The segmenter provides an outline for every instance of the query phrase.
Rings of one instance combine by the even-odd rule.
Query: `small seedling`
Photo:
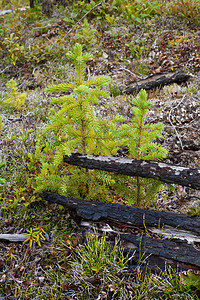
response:
[[[43,233],[46,234],[46,233],[42,227],[43,223],[41,221],[40,227],[34,229],[30,228],[31,229],[26,231],[28,231],[28,233],[24,233],[24,235],[28,237],[24,242],[24,243],[29,242],[29,248],[31,248],[34,242],[38,244],[38,246],[41,246],[41,241],[44,240],[45,240],[45,238],[43,234]]]
[[[56,105],[51,109],[50,123],[43,129],[43,133],[54,134],[54,142],[49,143],[47,142],[41,147],[42,151],[37,147],[35,152],[38,156],[38,158],[42,165],[42,170],[36,180],[36,191],[47,190],[55,191],[64,195],[82,198],[91,200],[96,198],[106,200],[108,199],[110,191],[110,175],[105,173],[102,176],[102,172],[86,170],[67,165],[67,170],[63,170],[63,155],[69,155],[75,151],[77,151],[82,154],[112,155],[116,153],[118,149],[119,140],[113,140],[113,134],[116,130],[117,122],[124,117],[118,117],[110,119],[97,118],[92,106],[97,105],[102,97],[106,98],[110,95],[102,88],[109,83],[110,77],[105,75],[93,77],[89,80],[85,80],[86,62],[91,60],[93,56],[89,53],[82,54],[82,46],[77,43],[74,47],[74,53],[71,52],[67,53],[67,58],[75,64],[75,83],[63,83],[56,86],[51,86],[47,88],[48,92],[56,92],[67,91],[72,93],[59,97],[55,97],[51,99],[51,103],[59,105],[59,109]]]
[[[8,254],[5,255],[9,258],[6,259],[6,261],[15,259],[16,257],[17,256],[12,253],[13,249],[11,247]]]
[[[76,34],[76,38],[77,37],[79,42],[82,44],[86,45],[95,44],[97,42],[96,37],[97,31],[94,29],[90,29],[90,26],[86,18],[84,20],[83,29],[82,27],[82,32]]]
[[[11,79],[6,85],[10,90],[9,98],[5,100],[4,99],[4,104],[8,105],[6,106],[11,106],[14,110],[19,111],[23,110],[24,109],[24,105],[27,94],[28,93],[21,93],[17,91],[17,84],[14,79]]]

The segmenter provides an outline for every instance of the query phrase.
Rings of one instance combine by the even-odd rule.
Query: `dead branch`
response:
[[[23,234],[0,234],[0,241],[9,242],[23,242],[28,238]]]
[[[126,88],[123,92],[123,93],[128,94],[133,94],[138,92],[142,89],[148,90],[162,87],[169,84],[175,83],[179,84],[187,81],[190,77],[190,75],[186,74],[182,71],[180,71],[175,73],[173,72],[163,73],[159,73],[151,75],[144,79],[139,80],[133,83],[132,86]]]

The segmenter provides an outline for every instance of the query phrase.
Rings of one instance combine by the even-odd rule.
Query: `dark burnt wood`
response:
[[[128,94],[133,94],[138,92],[142,89],[149,90],[162,87],[169,84],[175,83],[179,84],[187,81],[190,77],[190,75],[186,74],[182,71],[180,71],[175,73],[173,72],[163,73],[159,73],[151,75],[144,79],[139,80],[133,83],[132,86],[126,88],[123,92],[123,93]]]
[[[186,243],[186,241],[182,241],[178,239],[166,240],[168,239],[154,239],[147,236],[135,236],[131,234],[120,234],[120,239],[126,246],[126,244],[135,249],[126,249],[126,252],[130,251],[130,254],[135,252],[134,256],[133,261],[141,260],[142,265],[148,266],[154,271],[165,270],[166,267],[170,267],[175,269],[178,267],[182,270],[191,269],[200,270],[200,251],[196,249],[192,246]]]
[[[88,155],[73,154],[69,156],[64,156],[63,161],[69,164],[78,166],[90,169],[98,169],[125,175],[133,176],[137,176],[145,178],[152,178],[167,183],[171,183],[189,187],[195,189],[200,189],[200,169],[187,168],[175,165],[159,162],[125,158]]]
[[[144,229],[144,223],[147,231],[151,232],[151,228],[156,227],[161,227],[166,225],[193,233],[198,237],[200,232],[200,217],[196,216],[182,215],[172,213],[147,210],[118,204],[89,201],[62,196],[48,192],[44,192],[41,199],[62,205],[72,211],[77,220],[88,220],[94,222],[104,222],[108,223],[113,221],[120,224],[125,227],[132,226]],[[166,240],[168,239],[153,238],[146,236],[120,233],[119,236],[125,250],[131,253],[135,252],[133,262],[142,256],[142,264],[148,266],[153,270],[165,269],[165,265],[169,265],[175,268],[178,266],[182,269],[200,269],[200,251],[193,246],[188,244],[186,239],[183,241],[178,239]]]
[[[172,213],[159,211],[140,209],[142,208],[132,207],[115,203],[107,203],[91,201],[87,201],[79,199],[74,198],[70,198],[52,193],[48,192],[44,192],[42,195],[42,199],[55,203],[60,204],[69,209],[76,211],[76,215],[84,219],[94,221],[98,221],[102,219],[110,219],[121,223],[130,224],[137,226],[143,226],[144,222],[146,226],[159,226],[168,225],[176,228],[182,229],[193,232],[200,235],[200,216],[183,215]]]

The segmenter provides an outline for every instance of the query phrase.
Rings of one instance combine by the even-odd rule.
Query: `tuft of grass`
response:
[[[75,295],[80,297],[85,294],[88,299],[93,299],[92,297],[99,294],[104,294],[108,292],[116,296],[123,295],[123,289],[125,274],[127,271],[127,267],[129,262],[134,256],[125,255],[121,247],[118,239],[116,239],[113,247],[107,241],[104,233],[102,237],[98,237],[97,233],[93,234],[94,233],[89,232],[86,238],[86,242],[84,246],[80,246],[75,250],[72,263],[71,264],[71,271],[69,281],[71,286],[75,285],[78,291]],[[72,295],[75,290],[71,290]],[[96,291],[94,288],[96,285]]]
[[[122,94],[122,92],[119,87],[118,85],[113,82],[112,81],[109,87],[110,91],[110,95],[114,97],[116,97]]]

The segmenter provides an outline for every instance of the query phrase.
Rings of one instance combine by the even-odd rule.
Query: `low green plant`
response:
[[[121,138],[128,147],[130,153],[129,157],[132,158],[147,160],[160,160],[166,157],[168,151],[163,147],[156,142],[156,139],[162,136],[162,132],[164,129],[164,124],[162,123],[151,124],[145,123],[146,114],[151,105],[151,104],[147,99],[147,95],[145,90],[141,90],[139,93],[139,97],[132,100],[132,105],[133,117],[130,124],[125,124],[121,125],[119,129]],[[162,183],[158,181],[151,179],[147,179],[138,177],[132,178],[125,176],[126,184],[124,185],[128,188],[129,192],[125,192],[129,195],[128,205],[133,205],[135,201],[139,207],[142,201],[148,203],[149,201],[153,201]]]
[[[3,42],[1,42],[4,49],[7,50],[8,54],[8,56],[14,65],[16,65],[16,62],[19,60],[23,60],[25,57],[25,50],[23,44],[22,47],[19,43],[19,38],[15,36],[14,37],[14,33],[11,33],[9,37],[5,37]]]
[[[144,59],[141,57],[139,58],[137,58],[132,60],[131,69],[132,72],[138,74],[136,73],[143,75],[148,75],[149,73],[150,68],[150,64],[148,63],[146,59]]]
[[[1,10],[10,9],[14,9],[12,8],[16,9],[20,7],[24,7],[24,5],[28,5],[28,1],[26,0],[1,0],[0,3],[0,8]]]
[[[28,9],[21,12],[17,11],[14,20],[12,14],[6,15],[4,22],[1,24],[0,33],[0,51],[1,57],[6,64],[8,60],[13,64],[18,67],[27,64],[31,67],[35,64],[41,63],[45,61],[50,61],[55,59],[59,59],[65,54],[63,46],[66,40],[64,36],[66,32],[61,30],[57,31],[52,31],[52,26],[48,24],[44,24],[44,20],[40,21],[42,14],[41,8],[36,6],[34,9]],[[30,36],[27,32],[29,27],[28,23],[35,23],[34,27],[36,27],[38,31],[34,30]],[[50,40],[44,37],[49,34],[51,36]]]
[[[70,274],[67,278],[69,288],[68,291],[69,295],[73,295],[78,299],[82,299],[83,293],[86,299],[93,299],[98,296],[109,295],[115,299],[183,299],[195,299],[195,293],[191,292],[190,287],[183,285],[180,281],[179,271],[175,270],[165,270],[160,272],[160,274],[152,274],[149,269],[144,270],[138,263],[134,271],[130,273],[127,272],[129,261],[134,260],[134,254],[131,256],[124,253],[117,239],[113,246],[107,242],[105,236],[99,237],[95,234],[89,232],[85,245],[77,247],[73,253],[73,260],[71,264]]]
[[[200,25],[200,4],[198,0],[177,0],[174,2],[170,2],[167,6],[168,11],[172,12],[173,14],[177,15],[177,14],[182,17],[198,26]]]
[[[152,19],[158,12],[162,4],[157,1],[137,0],[124,0],[126,1],[119,0],[115,0],[117,1],[113,1],[112,8],[116,7],[118,11],[120,11],[125,14],[125,15],[128,20],[140,23],[145,19]]]
[[[10,97],[5,100],[4,99],[4,104],[13,108],[14,110],[19,111],[23,110],[24,109],[24,105],[27,94],[28,93],[22,93],[18,92],[17,84],[14,79],[11,79],[6,85],[10,90],[9,96]]]
[[[79,266],[84,272],[86,276],[91,276],[95,274],[95,273],[99,273],[103,275],[108,275],[113,276],[121,270],[121,272],[124,271],[127,266],[127,264],[130,259],[127,254],[124,256],[118,240],[116,240],[113,249],[106,239],[105,233],[100,239],[97,234],[89,232],[86,239],[86,243],[84,247],[80,247],[74,251],[76,252],[75,257],[74,265]]]
[[[196,215],[200,216],[200,205],[199,205],[195,207],[191,207],[187,213],[187,214],[192,215]]]
[[[28,233],[24,233],[24,235],[28,238],[22,243],[26,243],[29,242],[29,247],[30,249],[33,245],[33,243],[37,243],[39,247],[40,245],[41,247],[41,241],[44,240],[45,240],[45,238],[43,234],[43,233],[46,234],[46,233],[42,227],[43,225],[42,221],[40,225],[38,228],[30,228],[28,231],[27,229]]]
[[[183,286],[180,281],[179,271],[175,269],[168,269],[166,268],[165,270],[160,272],[161,273],[157,275],[155,274],[151,276],[147,275],[147,281],[146,278],[144,284],[142,281],[141,286],[146,286],[146,289],[148,286],[148,291],[152,291],[151,292],[152,297],[146,298],[151,300],[153,296],[156,299],[179,299],[183,300],[188,299],[194,300],[199,298],[195,296],[195,292],[193,293],[190,288],[191,287]]]
[[[146,48],[145,40],[140,40],[140,42],[138,43],[134,42],[136,41],[132,41],[128,44],[124,44],[128,47],[133,58],[141,58],[143,54],[143,53]]]
[[[123,278],[128,266],[129,261],[133,258],[134,255],[130,256],[127,254],[125,255],[119,243],[119,239],[116,239],[113,246],[107,241],[104,233],[102,237],[98,237],[98,234],[89,232],[86,238],[86,243],[82,246],[76,248],[73,254],[73,260],[71,264],[71,275],[69,279],[70,282],[79,286],[81,290],[90,290],[92,296],[92,286],[90,280],[96,280],[102,283],[102,289],[107,289],[111,284],[114,291],[115,291],[115,295],[120,295],[121,288],[124,284]]]
[[[196,271],[189,269],[186,273],[186,271],[181,272],[180,275],[181,280],[183,284],[189,287],[194,287],[200,291],[200,271]]]
[[[110,95],[114,97],[116,97],[122,94],[122,92],[119,87],[118,85],[113,82],[111,82],[109,87],[110,89]]]

